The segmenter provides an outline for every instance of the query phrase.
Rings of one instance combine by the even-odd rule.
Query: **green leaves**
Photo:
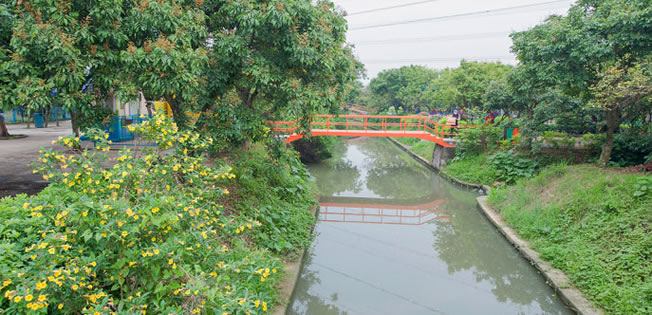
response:
[[[511,151],[499,152],[490,158],[493,167],[496,171],[496,176],[497,180],[504,182],[507,184],[513,184],[518,178],[527,178],[532,177],[538,173],[538,163],[530,159],[521,157]]]
[[[648,176],[642,176],[638,178],[637,177],[636,184],[633,185],[634,193],[633,191],[633,196],[638,198],[650,195],[652,194],[652,179]]]

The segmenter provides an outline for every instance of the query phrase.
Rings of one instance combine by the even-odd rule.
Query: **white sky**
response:
[[[366,65],[368,80],[374,77],[382,70],[413,64],[422,65],[438,69],[458,66],[461,59],[484,61],[499,61],[510,64],[515,64],[515,57],[510,51],[511,42],[509,33],[528,29],[541,22],[550,14],[565,14],[574,1],[535,0],[343,0],[331,0],[338,6],[348,13],[349,30],[347,35],[348,41],[355,46],[355,55]],[[423,22],[363,29],[358,28],[381,24],[462,14],[507,8],[522,7],[508,10],[463,16],[444,18]],[[374,12],[355,14],[364,11],[417,2],[425,3]]]

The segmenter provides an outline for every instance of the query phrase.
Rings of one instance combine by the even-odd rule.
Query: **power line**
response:
[[[409,20],[377,24],[358,27],[352,28],[349,30],[360,30],[367,29],[390,26],[407,24],[418,23],[440,20],[452,18],[457,18],[466,17],[483,14],[494,13],[515,10],[532,7],[543,6],[545,5],[556,4],[575,1],[573,0],[559,0],[555,1],[551,1],[540,3],[524,5],[509,7],[479,11],[451,15]]]
[[[428,0],[426,1],[421,1],[397,5],[366,10],[355,12],[348,14],[348,16],[358,15],[387,10],[411,6],[427,3],[439,1],[441,0]]]
[[[392,63],[417,63],[440,62],[444,62],[464,60],[471,61],[484,61],[489,60],[498,61],[506,59],[512,59],[515,57],[510,55],[503,56],[496,56],[474,57],[449,57],[435,58],[413,59],[379,59],[363,61],[366,64]]]
[[[510,32],[503,31],[501,32],[494,32],[478,33],[470,34],[450,35],[446,35],[430,37],[402,38],[390,39],[378,40],[374,40],[360,41],[355,43],[356,46],[361,45],[380,45],[388,43],[407,43],[429,41],[435,41],[439,40],[444,41],[452,40],[475,39],[482,38],[501,37],[505,35],[512,33]]]

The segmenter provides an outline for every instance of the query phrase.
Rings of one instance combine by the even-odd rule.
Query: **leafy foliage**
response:
[[[634,129],[626,130],[615,135],[614,142],[614,147],[611,158],[611,161],[623,167],[643,164],[648,162],[648,157],[652,152],[652,128],[648,128],[648,130],[642,130],[635,128]]]
[[[649,74],[645,75],[651,48],[646,43],[652,39],[651,23],[652,17],[648,0],[615,0],[601,1],[583,0],[572,6],[567,16],[551,16],[544,23],[526,31],[512,34],[513,44],[512,49],[516,53],[521,65],[517,68],[530,73],[524,82],[533,82],[535,100],[546,88],[560,89],[566,96],[582,98],[584,106],[600,110],[600,117],[606,124],[606,136],[600,160],[603,165],[609,161],[613,143],[613,135],[624,119],[636,117],[641,114],[641,108],[649,108]]]
[[[538,162],[522,157],[511,150],[504,152],[499,152],[492,156],[490,160],[496,172],[496,178],[500,181],[502,181],[508,184],[513,184],[518,178],[530,178],[537,174],[538,168]]]
[[[493,125],[480,124],[473,128],[466,128],[460,129],[456,144],[456,155],[477,155],[481,153],[494,150],[497,146],[498,142],[502,139],[503,133],[503,128]]]
[[[34,167],[52,184],[36,197],[20,196],[0,200],[0,240],[3,250],[0,260],[1,308],[10,313],[64,313],[99,312],[134,313],[138,312],[171,313],[264,313],[277,297],[276,285],[280,280],[281,261],[268,248],[284,254],[309,240],[310,213],[304,205],[312,202],[307,172],[294,158],[290,164],[277,163],[285,172],[271,171],[270,164],[253,159],[234,170],[224,162],[209,163],[201,156],[212,140],[189,131],[180,131],[169,120],[159,117],[131,128],[159,146],[136,153],[124,149],[114,158],[107,157],[109,145],[103,132],[93,131],[88,134],[95,142],[95,149],[72,154],[44,150]],[[234,211],[229,198],[247,198],[245,194],[230,193],[239,189],[233,182],[238,173],[242,178],[238,184],[246,187],[251,175],[268,182],[254,189],[276,189],[271,203],[250,205],[247,211]],[[59,143],[72,148],[79,144],[79,138],[60,138]],[[242,167],[268,168],[266,172],[250,174]],[[293,219],[281,216],[293,210]],[[295,196],[303,196],[293,203]],[[106,163],[113,166],[105,170]]]
[[[635,183],[633,187],[634,191],[633,196],[636,197],[644,197],[652,194],[652,178],[650,177],[639,177],[636,184]]]

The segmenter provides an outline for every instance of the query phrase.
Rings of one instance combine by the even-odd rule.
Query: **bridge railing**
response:
[[[470,126],[463,127],[441,124],[433,121],[426,117],[420,116],[367,115],[313,115],[309,123],[312,131],[318,130],[319,131],[374,131],[372,132],[384,131],[390,134],[405,133],[418,131],[428,133],[440,139],[452,138],[453,135],[457,134],[460,128],[474,127]],[[274,133],[290,136],[297,135],[303,132],[300,119],[293,121],[268,121]]]
[[[314,129],[331,131],[332,130],[363,131],[384,131],[396,133],[399,132],[407,133],[413,131],[420,131],[429,133],[439,138],[450,138],[452,135],[457,134],[456,130],[461,126],[455,126],[440,124],[422,116],[404,116],[382,115],[313,115],[310,128]]]

